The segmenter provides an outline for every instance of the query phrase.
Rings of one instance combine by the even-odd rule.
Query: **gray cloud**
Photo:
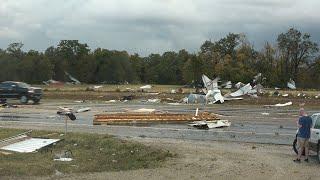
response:
[[[320,42],[319,27],[317,21],[320,17],[317,9],[320,5],[320,1],[312,0],[301,1],[295,0],[201,0],[196,1],[188,0],[70,0],[57,0],[53,1],[47,0],[22,0],[16,1],[0,0],[0,47],[5,49],[10,42],[23,42],[26,49],[45,50],[48,46],[55,45],[62,39],[78,39],[89,44],[91,48],[101,47],[112,49],[127,50],[131,53],[137,52],[144,55],[151,53],[160,53],[171,50],[186,49],[195,53],[206,39],[218,40],[230,32],[245,33],[250,41],[257,47],[261,47],[265,41],[274,42],[278,34],[293,26],[305,32],[310,32],[315,41]]]

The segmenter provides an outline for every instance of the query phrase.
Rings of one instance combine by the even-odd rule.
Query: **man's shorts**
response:
[[[304,148],[302,147],[308,148],[309,146],[309,138],[305,138],[297,137],[298,142],[299,146],[299,147]]]

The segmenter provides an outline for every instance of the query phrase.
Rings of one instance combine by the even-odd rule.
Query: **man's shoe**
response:
[[[309,160],[307,159],[303,160],[306,162],[309,162]]]
[[[296,159],[292,161],[295,161],[293,162],[299,163],[302,161],[300,159]]]

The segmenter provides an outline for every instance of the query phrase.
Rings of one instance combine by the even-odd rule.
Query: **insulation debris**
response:
[[[125,124],[138,124],[159,123],[182,123],[194,121],[212,121],[219,120],[218,116],[214,114],[206,113],[199,113],[197,117],[193,114],[182,114],[166,113],[162,113],[156,112],[158,113],[123,113],[103,114],[99,114],[95,115],[93,122],[94,125],[99,125],[106,124],[104,125]]]
[[[187,125],[197,128],[202,129],[209,129],[216,128],[229,127],[231,124],[232,123],[227,120],[217,120],[213,121],[195,121]]]

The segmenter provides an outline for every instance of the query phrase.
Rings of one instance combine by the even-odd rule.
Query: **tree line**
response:
[[[32,50],[26,52],[22,50],[24,44],[20,43],[12,43],[5,49],[0,49],[0,81],[13,80],[18,81],[22,81],[34,84],[51,79],[62,81],[68,81],[67,72],[79,80],[84,83],[106,83],[111,84],[126,83],[177,84],[181,85],[188,84],[197,84],[201,82],[201,75],[205,74],[211,77],[220,77],[222,80],[235,82],[249,82],[258,73],[262,73],[264,80],[264,86],[271,87],[285,87],[288,80],[291,79],[295,80],[298,87],[305,88],[320,88],[320,60],[318,44],[312,40],[310,34],[301,32],[295,28],[291,28],[286,32],[279,34],[274,45],[266,41],[263,48],[257,50],[247,39],[244,34],[230,33],[219,40],[215,41],[207,40],[201,46],[199,52],[195,53],[190,53],[184,49],[177,52],[171,51],[160,54],[153,54],[143,57],[138,54],[130,54],[125,51],[110,50],[101,48],[91,50],[86,43],[81,43],[77,40],[61,40],[56,47],[52,46],[48,48],[43,52]]]

